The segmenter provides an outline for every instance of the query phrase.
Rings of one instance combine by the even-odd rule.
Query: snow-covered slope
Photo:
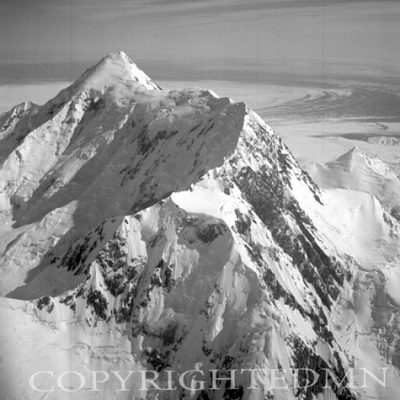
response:
[[[378,399],[398,393],[399,339],[397,304],[381,272],[370,266],[367,274],[358,266],[364,261],[337,239],[344,235],[353,236],[360,217],[342,225],[335,210],[346,196],[327,196],[301,169],[282,141],[258,116],[244,105],[202,89],[163,91],[132,63],[123,52],[105,57],[71,86],[41,107],[23,106],[3,116],[7,141],[0,167],[1,195],[0,262],[2,272],[0,314],[6,326],[1,335],[1,398],[8,399],[224,399],[355,399],[360,392]],[[178,374],[188,370],[203,370],[206,383],[204,390],[188,390],[181,385],[171,392],[158,390],[149,384],[143,391],[136,375],[129,380],[126,391],[118,391],[120,381],[110,379],[96,392],[90,377],[91,371],[118,371],[145,370],[161,373],[173,369]],[[331,379],[326,386],[322,375],[310,388],[272,388],[273,379],[267,369],[282,369],[285,384],[294,385],[293,368],[310,368],[321,374],[327,368],[340,381],[350,366],[369,368],[378,375],[380,366],[389,366],[390,384],[386,389],[371,381],[368,388],[350,387],[346,379],[342,389]],[[364,198],[370,229],[356,239],[361,248],[375,239],[377,226],[395,241],[398,223]],[[79,371],[88,378],[78,391],[79,382],[69,381],[70,393],[57,387],[51,392],[33,391],[28,380],[35,371],[52,371],[37,384],[47,389],[63,371]],[[218,391],[211,389],[210,370],[260,369],[258,390],[250,390],[250,375],[238,375],[235,390],[220,382]],[[348,212],[356,216],[358,204],[348,200]],[[380,345],[375,344],[380,329],[387,329]],[[369,348],[368,360],[358,346]],[[384,310],[384,319],[377,310]]]

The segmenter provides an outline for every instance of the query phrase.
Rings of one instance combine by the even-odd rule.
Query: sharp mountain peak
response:
[[[114,92],[119,89],[123,91],[127,89],[131,91],[152,90],[157,90],[161,89],[156,83],[152,81],[150,77],[144,72],[123,52],[119,52],[111,53],[105,56],[97,63],[88,69],[66,90],[69,94],[78,95],[85,91],[105,92],[114,90]]]

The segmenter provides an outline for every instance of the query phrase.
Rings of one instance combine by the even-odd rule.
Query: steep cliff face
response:
[[[354,399],[361,391],[378,399],[381,393],[396,393],[397,339],[396,301],[386,290],[385,278],[372,272],[371,280],[360,271],[357,260],[345,254],[346,248],[335,240],[341,233],[337,215],[331,215],[337,200],[321,191],[299,166],[279,137],[251,109],[203,89],[164,92],[122,53],[108,56],[43,107],[23,106],[2,117],[8,149],[0,166],[1,194],[1,265],[2,315],[8,326],[1,340],[4,399],[42,399],[43,392],[33,391],[26,382],[36,370],[53,372],[40,382],[41,388],[50,388],[62,371],[78,371],[88,378],[79,391],[79,382],[69,381],[69,392],[56,387],[45,395],[50,399],[295,399]],[[371,384],[371,390],[351,385],[345,375],[349,367],[369,367],[378,375],[380,365],[390,366],[390,387],[385,389]],[[149,370],[148,374],[158,374],[158,386],[168,385],[168,371],[173,370],[176,390],[164,391],[149,383],[144,389],[134,373],[123,391],[111,371]],[[382,360],[375,344],[377,315],[382,308],[391,323],[385,342],[389,356]],[[233,370],[257,369],[257,388],[251,389],[252,381],[249,373],[237,373],[234,389],[221,379],[214,389],[210,371],[218,370],[220,379]],[[397,221],[382,211],[382,228],[391,238],[396,238]],[[300,375],[297,389],[294,369],[312,368],[317,375],[314,384],[304,387],[308,377]],[[186,378],[186,385],[179,384],[178,376],[191,369],[204,376],[205,386],[196,390],[196,373]],[[360,330],[364,330],[363,347],[377,350],[368,361],[356,346]],[[89,375],[97,370],[109,374],[97,392]],[[271,369],[280,371],[278,388]],[[324,370],[333,374],[326,382]]]

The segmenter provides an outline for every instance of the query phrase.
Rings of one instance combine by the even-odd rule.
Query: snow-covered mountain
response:
[[[398,302],[395,283],[400,277],[398,265],[399,224],[371,194],[338,190],[320,190],[300,167],[278,135],[247,106],[203,89],[163,91],[122,52],[107,56],[74,83],[43,106],[25,103],[0,116],[0,213],[1,319],[4,323],[0,339],[1,399],[247,399],[353,399],[360,398],[393,399],[400,394],[400,342]],[[186,379],[187,389],[181,384],[171,391],[162,391],[150,384],[142,389],[138,374],[132,374],[123,392],[114,372],[140,371],[159,373],[160,385],[167,384],[168,370],[177,375],[189,370],[203,371],[205,384],[202,390],[195,390],[196,373]],[[209,371],[259,369],[257,389],[251,389],[250,374],[238,374],[233,390],[223,380],[213,389]],[[308,368],[321,375],[307,389],[305,376],[300,376],[297,389],[293,369]],[[388,368],[385,388],[372,378],[363,386],[363,367],[381,378],[381,368]],[[381,247],[373,262],[361,252],[380,240]],[[87,378],[83,383],[70,373],[61,386],[56,379],[66,371],[77,371]],[[42,391],[32,390],[28,379],[38,371],[46,371],[34,382]],[[354,385],[344,374],[354,367]],[[96,390],[92,371],[101,371]],[[271,369],[280,370],[283,380],[271,375]],[[325,383],[324,370],[333,374]],[[368,230],[359,225],[367,221]]]
[[[362,151],[357,146],[350,150],[335,160],[322,165],[314,163],[307,169],[314,181],[322,188],[343,188],[366,192],[372,194],[377,197],[387,210],[394,216],[400,219],[399,206],[400,208],[400,181],[395,171],[387,164],[380,159],[371,157]]]

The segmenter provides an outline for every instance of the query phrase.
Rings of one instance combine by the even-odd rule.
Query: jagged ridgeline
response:
[[[202,89],[162,90],[122,52],[107,56],[74,83],[41,107],[27,102],[0,117],[0,161],[1,269],[2,319],[8,321],[9,337],[2,343],[3,365],[7,365],[1,389],[7,400],[44,398],[43,392],[33,390],[27,383],[35,371],[53,371],[36,382],[42,390],[54,386],[47,399],[244,399],[355,399],[359,391],[345,375],[356,364],[357,350],[343,340],[337,308],[339,303],[355,319],[352,289],[359,269],[354,260],[341,252],[330,239],[323,194],[299,166],[289,150],[258,115],[244,105]],[[160,390],[150,383],[143,389],[136,373],[126,383],[126,392],[111,371],[127,376],[127,371],[149,371],[163,389],[168,385],[168,371],[173,371],[174,390]],[[72,379],[66,392],[56,381],[64,371],[76,371],[86,377],[83,386]],[[258,370],[256,390],[248,373],[237,373],[233,389],[223,378],[233,370]],[[294,371],[307,368],[316,372],[317,379],[307,387],[308,377],[300,374],[297,387]],[[199,375],[188,375],[183,386],[178,376],[188,370],[202,370],[203,387],[195,388]],[[94,391],[90,371],[105,371]],[[270,370],[279,370],[282,377],[278,385]],[[217,386],[213,386],[211,370],[218,370]]]

